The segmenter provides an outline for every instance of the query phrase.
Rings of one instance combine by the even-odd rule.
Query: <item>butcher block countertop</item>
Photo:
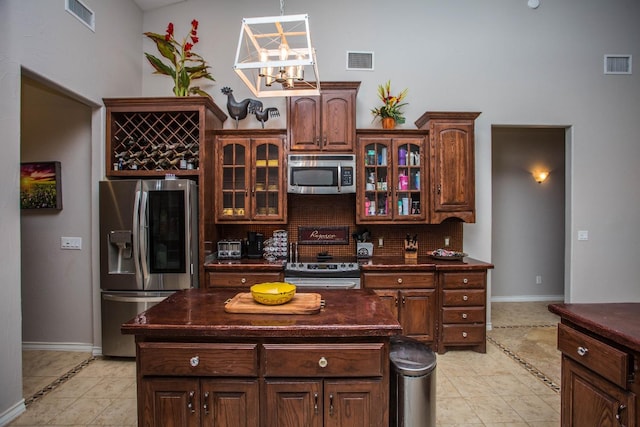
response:
[[[549,311],[560,316],[563,323],[570,323],[640,353],[640,303],[588,303],[586,304],[552,304],[548,306]]]
[[[225,312],[225,302],[236,296],[237,292],[218,289],[187,289],[176,293],[122,325],[121,330],[123,334],[133,334],[139,337],[214,337],[219,338],[324,337],[328,338],[385,337],[401,334],[402,330],[398,321],[385,304],[372,290],[322,290],[320,294],[325,306],[317,314],[251,314],[229,313]]]

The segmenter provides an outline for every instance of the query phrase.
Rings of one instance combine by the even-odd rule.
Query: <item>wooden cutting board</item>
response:
[[[258,303],[253,299],[251,293],[239,293],[225,302],[225,311],[229,313],[262,314],[314,314],[319,312],[322,307],[321,295],[317,293],[296,293],[290,302],[279,305],[266,305]]]

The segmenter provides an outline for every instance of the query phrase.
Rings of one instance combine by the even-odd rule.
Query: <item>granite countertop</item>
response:
[[[635,351],[640,353],[640,303],[584,303],[582,304],[552,304],[548,306],[549,311],[560,316],[564,324],[568,322],[580,327]]]
[[[354,337],[389,336],[400,334],[402,330],[400,325],[387,306],[372,290],[354,290],[347,292],[340,290],[318,290],[326,304],[317,314],[249,314],[227,313],[224,309],[225,303],[239,292],[216,289],[190,289],[177,292],[160,303],[141,313],[121,326],[122,333],[143,336],[237,338],[298,337],[324,337],[331,338]]]

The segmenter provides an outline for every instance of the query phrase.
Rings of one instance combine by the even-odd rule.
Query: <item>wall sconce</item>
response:
[[[540,184],[544,182],[548,177],[549,175],[549,171],[534,171],[532,174],[535,180]]]

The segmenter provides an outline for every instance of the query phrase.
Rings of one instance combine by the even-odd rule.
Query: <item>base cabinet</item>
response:
[[[385,417],[384,406],[378,403],[389,394],[383,392],[381,381],[338,380],[298,381],[289,381],[267,380],[265,384],[265,396],[266,418],[268,426],[291,427],[307,426],[311,427],[330,426],[342,427],[361,426],[383,426]]]
[[[254,402],[258,399],[259,393],[258,380],[228,380],[153,378],[143,380],[144,412],[143,417],[144,421],[141,425],[150,427],[162,425],[185,426],[226,427],[259,427],[259,408]]]
[[[364,287],[375,291],[389,307],[391,311],[398,318],[403,330],[403,334],[428,344],[434,343],[436,334],[436,315],[437,309],[435,283],[435,274],[431,272],[411,273],[398,271],[386,273],[367,273],[363,274]]]

